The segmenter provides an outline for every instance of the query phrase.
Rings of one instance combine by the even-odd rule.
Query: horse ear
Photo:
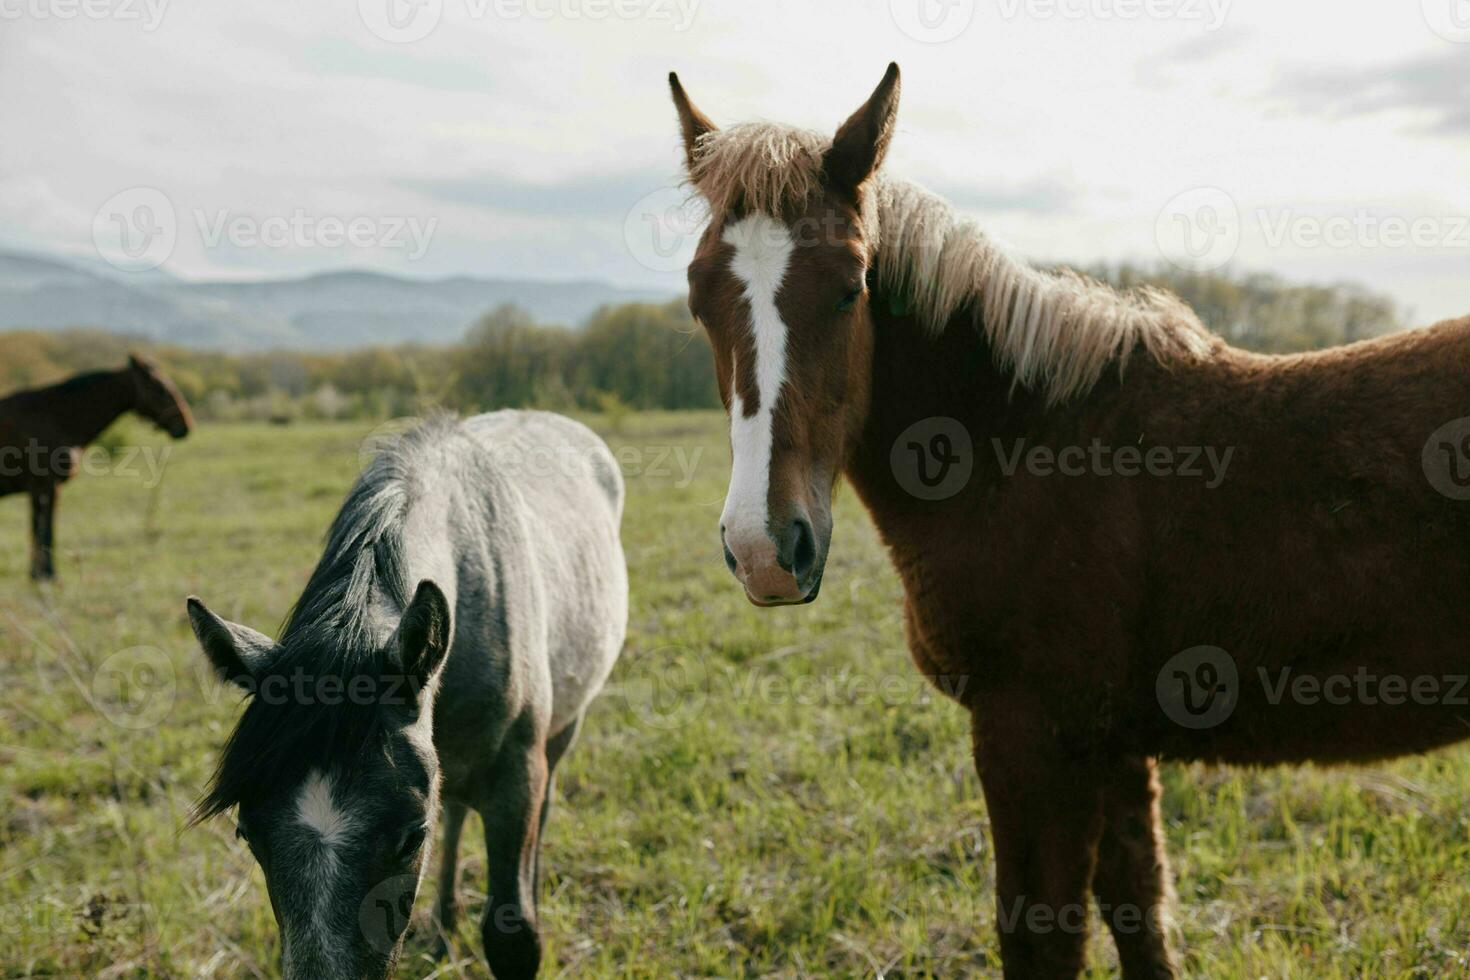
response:
[[[223,620],[210,611],[199,598],[191,596],[186,600],[190,622],[197,639],[219,678],[252,692],[258,678],[268,665],[277,648],[270,638],[248,627]]]
[[[405,672],[422,686],[437,671],[449,649],[452,624],[449,604],[442,590],[430,579],[420,581],[413,598],[403,615],[397,633],[399,652]]]
[[[896,121],[900,90],[900,72],[896,63],[891,62],[884,77],[865,104],[856,111],[838,130],[824,160],[824,170],[833,186],[853,193],[879,169],[888,150]]]
[[[686,156],[686,166],[691,176],[695,168],[698,156],[698,143],[702,137],[717,131],[718,127],[706,116],[692,104],[675,73],[671,72],[668,78],[672,96],[679,118]]]

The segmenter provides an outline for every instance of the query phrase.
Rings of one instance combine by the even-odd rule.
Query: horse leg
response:
[[[1177,960],[1169,941],[1171,890],[1158,803],[1160,791],[1154,760],[1138,758],[1125,761],[1112,772],[1104,802],[1104,824],[1092,886],[1103,917],[1108,924],[1118,950],[1122,976],[1127,980],[1173,980],[1178,974]]]
[[[30,576],[35,581],[54,579],[54,527],[57,486],[53,484],[46,484],[31,490],[32,528],[32,544]]]
[[[1088,907],[1088,898],[1103,821],[1103,787],[1092,766],[1058,749],[1040,712],[1029,717],[1015,705],[991,704],[1000,718],[983,720],[980,710],[974,716],[975,755],[990,818],[996,865],[997,918],[1004,976],[1008,980],[1073,980],[1084,968]]]
[[[538,835],[543,838],[550,807],[551,799],[554,787],[556,766],[574,742],[579,731],[583,716],[579,714],[568,726],[547,741],[545,750],[547,774],[546,786],[539,817]],[[535,851],[535,867],[533,896],[539,912],[539,896],[541,892],[541,865],[540,846]]]
[[[447,956],[458,912],[457,891],[457,857],[461,833],[467,813],[467,805],[454,801],[446,801],[444,807],[444,833],[439,882],[439,891],[436,909],[436,931],[438,935],[433,955],[436,960]]]
[[[542,957],[534,897],[536,853],[539,842],[540,810],[545,797],[548,776],[543,743],[522,746],[506,746],[486,806],[481,811],[484,818],[489,880],[487,903],[481,926],[487,961],[496,980],[528,980],[536,975]]]

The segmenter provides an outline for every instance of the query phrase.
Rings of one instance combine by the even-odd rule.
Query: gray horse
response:
[[[482,931],[489,966],[499,980],[535,976],[542,951],[537,925],[538,840],[546,818],[553,772],[621,651],[627,616],[627,578],[619,536],[624,484],[608,448],[584,426],[563,417],[536,412],[500,412],[466,419],[442,418],[423,424],[380,453],[353,488],[329,531],[326,550],[277,641],[213,615],[197,598],[187,602],[192,627],[215,672],[251,695],[195,819],[238,808],[238,830],[263,870],[280,934],[286,978],[379,978],[393,970],[429,854],[428,839],[443,800],[445,830],[438,911],[441,944],[453,933],[457,842],[469,806],[482,814],[488,855],[489,887]]]

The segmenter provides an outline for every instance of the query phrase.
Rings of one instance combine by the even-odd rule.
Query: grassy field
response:
[[[713,415],[646,415],[597,426],[620,452],[630,490],[624,534],[633,588],[629,644],[563,771],[545,845],[548,975],[566,977],[947,977],[998,973],[986,813],[970,763],[965,715],[918,680],[902,643],[897,582],[856,499],[842,492],[825,591],[815,606],[761,612],[747,605],[722,566],[714,532],[729,468],[721,421]],[[0,977],[273,977],[278,947],[260,873],[226,819],[185,831],[186,816],[238,711],[238,701],[205,675],[184,615],[183,596],[197,592],[222,614],[272,632],[306,579],[325,528],[359,466],[366,424],[304,424],[286,427],[208,425],[173,449],[157,490],[139,466],[82,478],[61,497],[61,585],[38,590],[26,581],[25,501],[0,498]],[[1165,811],[1190,977],[1461,977],[1470,975],[1470,755],[1458,750],[1369,770],[1239,772],[1169,767]],[[483,848],[471,823],[461,884],[468,908],[455,961],[435,967],[412,941],[400,976],[484,977],[475,922],[484,892]],[[1111,943],[1093,931],[1093,976],[1110,975]],[[137,427],[113,438],[161,450],[164,440]]]

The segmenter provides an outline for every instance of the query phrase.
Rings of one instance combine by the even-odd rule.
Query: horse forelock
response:
[[[831,142],[814,132],[767,122],[753,122],[711,132],[699,139],[690,180],[717,213],[729,211],[737,206],[781,218],[792,218],[817,190],[820,182],[822,157]]]
[[[207,793],[195,809],[195,820],[202,820],[238,805],[262,801],[279,791],[300,785],[313,770],[351,775],[368,765],[392,762],[388,738],[391,730],[385,721],[381,704],[344,696],[330,704],[320,702],[315,696],[301,697],[295,683],[313,684],[325,674],[303,667],[299,674],[294,666],[259,679],[259,692],[251,697],[226,744]],[[353,679],[343,678],[344,688]]]

